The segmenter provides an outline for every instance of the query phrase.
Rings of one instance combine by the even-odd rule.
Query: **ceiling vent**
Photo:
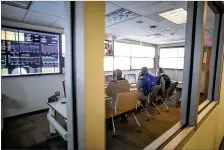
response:
[[[31,1],[2,1],[2,4],[8,5],[14,7],[25,9],[28,9],[31,3]]]
[[[123,22],[127,20],[139,17],[140,15],[134,12],[127,10],[123,8],[119,9],[110,13],[105,15],[105,23],[106,27],[119,23]]]

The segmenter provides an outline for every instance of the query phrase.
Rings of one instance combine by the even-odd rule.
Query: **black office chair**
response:
[[[160,110],[159,109],[155,103],[155,101],[156,103],[158,99],[157,98],[159,92],[162,88],[162,86],[161,85],[157,85],[153,87],[150,92],[148,96],[148,104],[150,104],[150,103],[158,110],[158,114],[160,114]]]
[[[167,98],[169,98],[175,103],[176,107],[178,106],[177,102],[172,98],[172,96],[178,84],[178,82],[173,82],[172,84],[171,82],[169,89],[168,87],[166,94],[167,92],[166,96],[167,94]]]
[[[167,93],[166,88],[165,81],[163,77],[161,77],[160,82],[162,87],[161,90],[162,92],[160,96],[162,97],[158,99],[162,101],[162,102],[165,106],[167,110],[167,112],[169,112],[169,108],[165,102],[165,98],[167,97]]]

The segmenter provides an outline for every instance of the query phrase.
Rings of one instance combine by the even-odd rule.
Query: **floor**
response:
[[[132,115],[128,115],[128,123],[121,123],[119,117],[115,122],[116,129],[118,137],[114,138],[112,136],[112,130],[107,128],[106,135],[106,145],[107,149],[141,149],[148,145],[157,138],[179,121],[180,117],[180,109],[173,107],[173,102],[169,100],[165,102],[170,106],[170,111],[166,112],[164,105],[159,106],[161,110],[161,114],[157,114],[157,111],[152,107],[147,108],[151,116],[150,121],[146,121],[147,117],[144,112],[140,112],[136,113],[136,116],[139,121],[141,125],[141,132],[138,132],[138,127]],[[5,149],[63,149],[67,149],[67,143],[59,136],[53,139],[49,139],[50,135],[48,121],[46,117],[48,112],[44,112],[39,114],[28,116],[16,119],[9,119],[4,121],[4,129],[2,132],[2,148]],[[62,125],[66,126],[64,123],[62,117],[61,119],[59,114],[57,117]],[[175,94],[176,100],[180,96],[180,92]]]

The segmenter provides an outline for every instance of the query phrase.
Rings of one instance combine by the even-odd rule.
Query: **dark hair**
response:
[[[163,68],[159,67],[161,68],[158,68],[159,73],[165,73]]]

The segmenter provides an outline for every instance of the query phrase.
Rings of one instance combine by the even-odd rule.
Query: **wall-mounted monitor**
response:
[[[1,62],[2,76],[21,75],[35,74],[50,73],[60,73],[59,60],[59,45],[60,35],[58,34],[35,31],[17,29],[15,28],[4,28],[4,26],[1,30],[1,43],[2,45],[1,50],[2,60]]]

